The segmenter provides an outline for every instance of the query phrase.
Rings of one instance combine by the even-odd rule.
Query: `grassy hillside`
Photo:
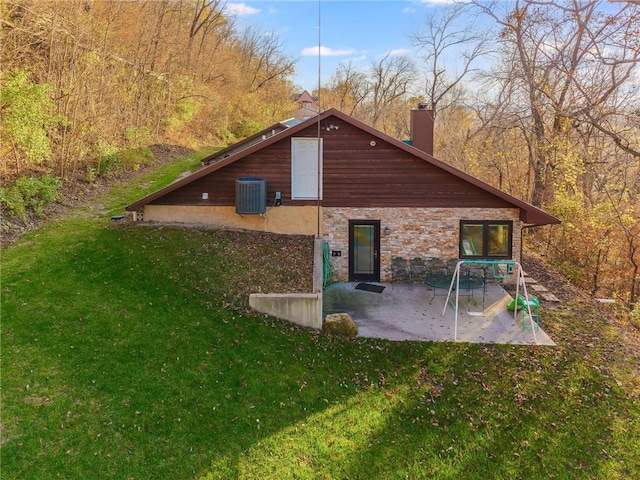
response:
[[[101,206],[86,207],[30,233],[2,251],[2,479],[85,478],[223,479],[236,478],[381,478],[638,478],[640,469],[640,381],[638,374],[638,337],[612,315],[562,283],[554,287],[564,300],[560,306],[542,310],[545,329],[559,345],[555,348],[339,339],[247,311],[246,297],[250,291],[309,290],[311,242],[306,238],[164,227],[142,227],[111,222],[109,218],[129,202],[178,174],[181,167],[168,167],[104,197]]]

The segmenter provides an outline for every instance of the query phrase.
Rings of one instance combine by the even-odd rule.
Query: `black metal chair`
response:
[[[393,257],[392,260],[391,267],[392,279],[391,277],[392,289],[395,283],[403,283],[407,284],[410,283],[410,270],[409,263],[406,258],[400,257]]]
[[[410,288],[414,283],[422,284],[425,282],[425,278],[427,274],[427,270],[424,258],[418,257],[413,257],[409,262],[409,280]]]

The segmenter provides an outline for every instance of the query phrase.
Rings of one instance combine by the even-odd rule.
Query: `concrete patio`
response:
[[[325,288],[323,295],[323,318],[327,313],[348,312],[359,327],[358,336],[403,341],[454,341],[455,319],[455,309],[449,304],[443,316],[447,291],[438,289],[435,296],[433,290],[422,284],[376,284],[386,288],[380,293],[356,289],[358,282],[333,284]],[[515,320],[513,314],[504,307],[513,299],[499,284],[489,283],[483,298],[483,289],[475,290],[472,297],[461,290],[459,300],[457,342],[535,345],[556,345],[540,327],[534,334],[531,327],[523,328],[520,313]],[[541,325],[544,321],[544,309],[541,309]]]

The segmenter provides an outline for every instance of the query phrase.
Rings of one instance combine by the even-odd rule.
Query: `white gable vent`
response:
[[[264,214],[266,210],[266,202],[267,198],[266,187],[266,180],[260,178],[245,177],[236,179],[236,214]]]

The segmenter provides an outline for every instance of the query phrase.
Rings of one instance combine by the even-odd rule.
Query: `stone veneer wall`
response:
[[[344,281],[348,280],[348,251],[349,241],[348,220],[381,220],[381,282],[391,282],[391,258],[397,256],[407,258],[420,257],[457,258],[459,253],[459,240],[460,220],[513,220],[513,260],[520,261],[521,227],[518,209],[458,208],[414,208],[410,207],[390,208],[334,208],[324,207],[323,212],[323,235],[332,250],[342,251],[341,256],[331,258],[334,271],[334,281]],[[386,226],[391,231],[388,235],[384,233]]]

